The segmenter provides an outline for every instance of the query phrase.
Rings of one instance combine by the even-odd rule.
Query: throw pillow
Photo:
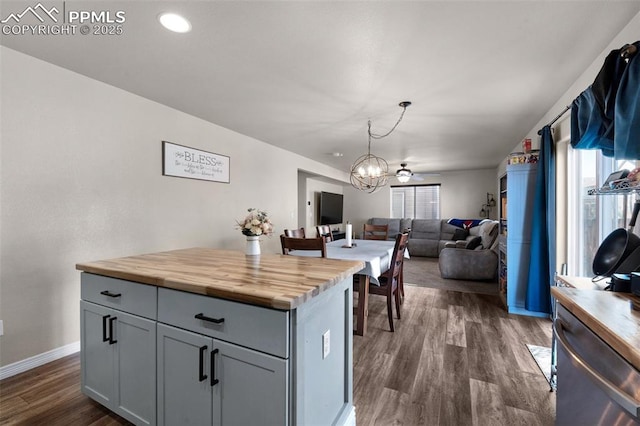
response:
[[[468,229],[456,229],[454,232],[452,239],[454,241],[462,240],[466,239],[469,234],[469,233]]]
[[[482,239],[480,236],[477,236],[470,240],[465,249],[474,250],[481,245]]]

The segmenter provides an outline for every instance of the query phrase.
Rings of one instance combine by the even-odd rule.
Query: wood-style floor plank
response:
[[[354,398],[358,426],[379,425],[553,425],[555,417],[555,393],[549,392],[549,386],[524,344],[549,346],[551,341],[551,321],[545,319],[508,315],[498,297],[433,289],[406,285],[405,289],[406,299],[402,306],[402,320],[395,319],[396,333],[389,332],[385,298],[370,297],[368,332],[365,336],[354,336]],[[0,425],[85,425],[96,426],[129,425],[126,421],[80,393],[79,353],[4,380],[0,382]]]
[[[526,344],[551,346],[551,320],[507,314],[498,296],[455,292],[410,286],[406,286],[406,299],[403,307],[403,318],[396,321],[396,333],[389,333],[386,321],[384,300],[370,299],[370,320],[367,335],[354,337],[354,360],[372,350],[393,345],[399,348],[397,362],[406,368],[391,369],[375,364],[361,363],[354,375],[369,385],[354,392],[358,425],[376,425],[382,420],[407,425],[499,425],[525,424],[553,425],[555,417],[555,393],[549,392],[549,386],[526,348]],[[390,401],[395,401],[399,406],[389,411],[405,410],[403,418],[378,416],[380,406],[389,407]],[[417,364],[409,363],[401,357],[406,356],[407,347],[419,360]],[[422,341],[421,350],[413,343],[405,343],[405,339]],[[397,386],[400,380],[413,383],[411,388]],[[389,377],[394,371],[405,372],[400,378]],[[407,404],[403,398],[407,392],[411,403]],[[367,380],[367,376],[382,379],[377,381]],[[412,309],[412,315],[404,314],[407,309]],[[387,392],[401,390],[400,394]],[[416,365],[415,370],[407,365]],[[386,374],[380,374],[381,367]],[[372,414],[371,407],[376,407]]]
[[[504,407],[504,403],[500,391],[499,386],[489,382],[471,379],[470,380],[472,417],[472,422],[474,426],[494,425],[502,425],[507,424],[507,416]]]

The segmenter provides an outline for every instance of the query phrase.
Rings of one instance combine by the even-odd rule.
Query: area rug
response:
[[[550,385],[552,389],[555,389],[555,382],[556,381],[552,382],[551,375],[551,348],[532,345],[526,344],[527,349],[528,349],[547,381]]]
[[[496,282],[470,281],[446,279],[441,277],[437,258],[416,257],[404,260],[404,266],[403,271],[405,284],[460,292],[494,295],[498,295],[498,285]]]

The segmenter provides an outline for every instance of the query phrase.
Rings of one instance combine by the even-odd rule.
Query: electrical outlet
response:
[[[323,340],[322,343],[323,353],[322,358],[324,359],[329,355],[330,351],[330,330],[327,330],[322,336]]]
[[[0,320],[0,336],[4,335],[3,334],[3,320]]]

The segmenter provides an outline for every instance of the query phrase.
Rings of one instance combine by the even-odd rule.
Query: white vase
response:
[[[246,241],[245,254],[253,256],[260,255],[261,251],[260,250],[259,237],[257,236],[247,236]]]

